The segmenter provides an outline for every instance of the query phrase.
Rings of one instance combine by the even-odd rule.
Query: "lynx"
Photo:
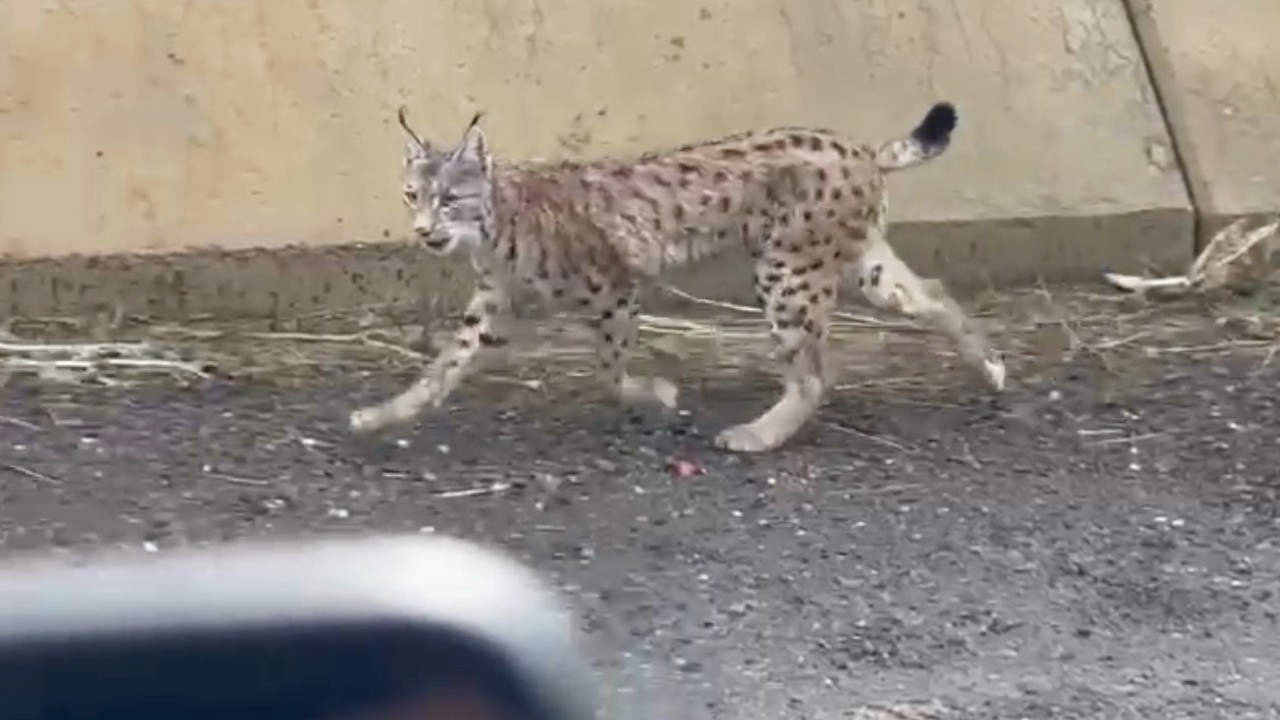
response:
[[[997,391],[1004,387],[1004,362],[938,281],[917,277],[887,245],[887,174],[937,158],[948,146],[958,118],[951,103],[937,103],[907,136],[875,146],[855,144],[826,129],[781,128],[738,135],[634,158],[511,164],[494,161],[477,113],[454,146],[442,149],[416,134],[401,107],[398,121],[408,136],[403,166],[403,194],[417,239],[436,254],[468,253],[479,278],[456,335],[413,385],[387,402],[355,411],[349,420],[353,432],[368,432],[413,419],[425,408],[439,406],[468,374],[479,355],[508,343],[514,293],[529,290],[556,306],[571,305],[587,313],[596,338],[601,378],[614,397],[623,402],[677,406],[677,387],[665,378],[628,374],[625,360],[637,337],[637,295],[644,283],[669,269],[739,245],[754,259],[756,295],[771,325],[771,337],[783,371],[782,397],[756,420],[721,431],[715,446],[737,452],[761,452],[782,446],[818,410],[830,375],[825,360],[829,322],[843,277],[850,275],[871,304],[922,319],[954,340],[961,357]]]

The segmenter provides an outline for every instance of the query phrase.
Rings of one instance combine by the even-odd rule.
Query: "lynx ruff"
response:
[[[677,387],[665,378],[628,374],[624,360],[637,338],[637,293],[644,282],[665,270],[740,244],[754,260],[756,295],[771,325],[774,350],[783,370],[782,398],[754,421],[723,430],[714,441],[719,448],[743,452],[762,452],[782,445],[817,411],[831,377],[825,356],[830,319],[842,279],[849,274],[873,305],[918,318],[951,338],[961,358],[997,391],[1004,387],[1003,360],[938,281],[917,277],[888,246],[886,174],[942,155],[957,121],[953,106],[939,102],[908,136],[874,146],[853,144],[829,131],[788,127],[743,134],[628,160],[609,159],[513,165],[494,161],[476,115],[455,147],[442,149],[421,138],[409,127],[402,107],[398,118],[408,136],[403,173],[403,193],[416,237],[438,255],[467,251],[479,278],[456,335],[411,387],[384,403],[355,411],[349,420],[353,432],[369,432],[414,419],[426,406],[439,407],[482,355],[508,343],[513,295],[527,288],[558,305],[569,304],[588,314],[596,341],[601,379],[618,400],[676,406]]]

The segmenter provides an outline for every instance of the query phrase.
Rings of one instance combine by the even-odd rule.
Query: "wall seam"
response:
[[[1159,41],[1150,8],[1150,0],[1120,0],[1135,40],[1135,44],[1171,145],[1171,150],[1192,209],[1192,255],[1197,255],[1201,250],[1204,221],[1202,213],[1203,199],[1194,182],[1188,161],[1190,152],[1183,146],[1174,113],[1170,107],[1171,101],[1161,86],[1153,55],[1159,49],[1148,46]],[[1144,22],[1139,13],[1145,13],[1149,22]]]

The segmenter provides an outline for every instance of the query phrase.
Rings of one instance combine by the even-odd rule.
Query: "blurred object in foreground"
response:
[[[455,539],[413,537],[248,545],[136,558],[103,558],[73,568],[64,563],[12,563],[0,569],[0,718],[7,720],[231,720],[245,718],[302,720],[593,720],[596,700],[590,669],[578,652],[571,619],[553,592],[530,570],[499,553]]]

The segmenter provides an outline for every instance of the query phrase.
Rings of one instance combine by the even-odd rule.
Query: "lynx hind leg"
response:
[[[601,379],[609,392],[624,404],[657,404],[669,409],[677,408],[678,390],[674,383],[662,377],[631,375],[626,368],[628,355],[637,342],[638,332],[638,305],[636,288],[628,287],[612,292],[602,292],[595,297],[593,307],[595,316],[591,321],[596,333],[597,354]]]
[[[858,288],[873,305],[922,320],[933,329],[948,336],[955,345],[962,360],[975,371],[997,392],[1005,389],[1006,369],[1000,354],[991,348],[986,335],[975,321],[967,315],[939,280],[919,277],[899,258],[885,240],[881,239],[870,244],[855,267]]]
[[[830,316],[835,304],[838,274],[817,271],[811,261],[784,262],[790,267],[781,267],[778,261],[765,257],[757,273],[757,290],[766,308],[766,314],[771,324],[775,354],[782,367],[783,395],[763,414],[751,422],[725,429],[715,439],[716,447],[737,452],[762,452],[777,448],[791,438],[816,413],[822,402],[827,374],[825,366]]]

